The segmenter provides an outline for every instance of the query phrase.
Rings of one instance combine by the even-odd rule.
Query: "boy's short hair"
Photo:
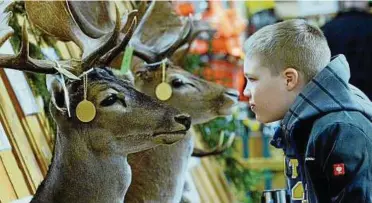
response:
[[[244,44],[244,48],[246,57],[259,57],[263,65],[267,66],[274,75],[278,74],[286,68],[294,68],[303,74],[306,81],[309,81],[330,62],[331,54],[327,41],[323,33],[318,27],[311,25],[303,19],[296,19],[294,20],[288,20],[271,25],[266,26],[254,33]]]

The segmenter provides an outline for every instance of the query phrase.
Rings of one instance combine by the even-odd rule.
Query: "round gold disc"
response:
[[[158,99],[164,101],[169,99],[172,95],[172,90],[171,86],[167,83],[165,82],[160,83],[156,88],[156,91],[155,92]]]
[[[76,115],[79,120],[86,123],[91,121],[95,118],[96,114],[96,109],[93,103],[87,100],[83,100],[77,105],[76,110]]]

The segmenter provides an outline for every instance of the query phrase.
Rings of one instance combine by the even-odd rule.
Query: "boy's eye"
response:
[[[248,77],[247,80],[251,82],[253,82],[257,80],[258,79],[254,78]]]

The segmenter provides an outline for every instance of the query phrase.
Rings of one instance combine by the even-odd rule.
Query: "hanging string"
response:
[[[88,78],[88,74],[85,74],[83,78],[83,82],[84,94],[84,100],[87,100],[87,90]]]
[[[163,60],[162,65],[162,82],[165,82],[165,79],[166,75],[165,77],[166,69],[166,60]]]

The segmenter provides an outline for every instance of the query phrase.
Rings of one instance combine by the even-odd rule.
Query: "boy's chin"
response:
[[[265,124],[277,121],[279,119],[270,118],[262,116],[260,116],[256,114],[256,120],[260,122],[261,123]]]

